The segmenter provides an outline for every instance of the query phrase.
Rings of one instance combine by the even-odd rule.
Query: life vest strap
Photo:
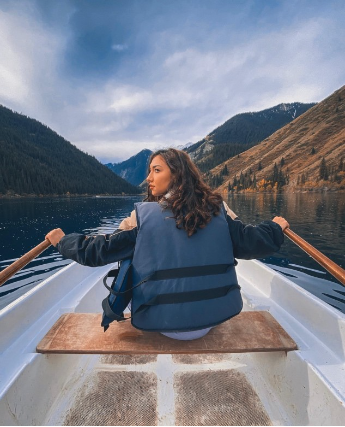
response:
[[[106,280],[108,276],[104,276],[103,282],[104,286],[114,295],[119,295],[127,293],[149,281],[155,281],[172,279],[194,277],[198,277],[210,275],[225,274],[230,268],[234,267],[234,264],[215,264],[213,265],[197,266],[168,269],[160,270],[156,271],[143,279],[137,285],[133,286],[125,291],[116,291],[107,285]]]
[[[159,270],[154,273],[150,276],[149,280],[152,281],[180,278],[194,277],[212,275],[223,274],[227,272],[229,268],[233,267],[233,264],[217,264],[213,265],[208,265],[187,267],[177,268],[171,269]]]
[[[120,315],[117,314],[112,310],[107,297],[102,302],[102,307],[106,316],[110,318],[112,320],[117,320],[117,321],[121,320],[125,320],[123,313]]]
[[[227,295],[231,290],[240,288],[239,284],[235,284],[211,289],[196,290],[196,291],[179,292],[167,294],[161,294],[157,295],[153,298],[144,304],[139,307],[135,312],[135,314],[143,311],[149,307],[162,304],[176,304],[194,302],[211,299],[223,297]]]

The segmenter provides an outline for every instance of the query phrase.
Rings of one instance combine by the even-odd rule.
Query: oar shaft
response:
[[[10,278],[45,250],[51,245],[49,241],[45,240],[24,255],[13,263],[0,272],[0,286],[6,282]]]
[[[297,245],[303,250],[307,253],[317,262],[322,266],[331,274],[336,278],[345,286],[345,270],[331,260],[291,230],[286,228],[284,231],[285,235],[293,241]]]
[[[303,239],[290,229],[285,229],[284,232],[286,236],[307,253],[345,286],[345,270],[339,266]],[[0,272],[0,286],[6,282],[10,278],[45,250],[51,245],[49,241],[45,240],[31,250],[13,263]]]

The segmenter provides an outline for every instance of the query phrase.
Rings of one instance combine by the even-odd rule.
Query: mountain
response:
[[[69,142],[55,132],[39,122],[26,116],[17,113],[3,106],[0,106],[0,194],[16,194],[23,195],[27,194],[44,195],[53,194],[60,195],[68,193],[73,194],[136,194],[141,191],[113,173],[93,157],[79,150]]]
[[[236,115],[214,130],[203,139],[189,147],[187,151],[201,171],[208,171],[229,158],[234,156],[244,151],[257,144],[273,133],[301,115],[316,104],[314,103],[305,104],[297,103],[281,104],[274,107],[257,112],[253,112],[243,113]]]
[[[267,191],[283,189],[287,191],[306,191],[332,189],[345,190],[345,85],[324,100],[313,107],[296,119],[274,133],[259,144],[217,166],[207,174],[210,183],[219,188],[222,192],[233,191]]]
[[[176,148],[180,150],[184,150],[187,151],[187,149],[193,145],[195,144],[193,142],[189,142],[187,143],[186,144],[177,146]]]
[[[147,175],[147,168],[148,160],[153,151],[147,150],[149,149],[144,149],[137,154],[133,156],[127,160],[120,163],[109,163],[104,165],[124,179],[130,183],[134,185],[138,185],[142,183],[145,179]]]
[[[276,106],[262,111],[251,113],[244,113],[236,115],[214,130],[202,140],[194,144],[190,142],[176,148],[185,150],[189,154],[200,170],[204,172],[208,171],[229,158],[234,156],[244,151],[263,140],[277,130],[301,115],[316,103],[304,104],[298,102],[289,104],[280,104]],[[140,185],[146,177],[147,171],[147,161],[152,152],[146,149],[141,151],[136,155],[125,161],[120,163],[109,163],[104,165],[114,172],[134,185]]]

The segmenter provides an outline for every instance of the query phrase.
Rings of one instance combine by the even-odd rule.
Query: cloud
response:
[[[127,44],[114,44],[111,46],[112,50],[114,50],[118,52],[122,52],[128,49],[128,48]]]
[[[228,2],[216,2],[224,8],[218,12],[212,8],[212,20],[204,13],[194,14],[183,2],[178,4],[186,8],[174,15],[174,8],[169,6],[169,19],[166,26],[164,5],[159,9],[151,8],[145,20],[135,7],[129,16],[127,7],[112,4],[107,14],[98,12],[97,22],[85,20],[84,9],[72,1],[64,3],[64,19],[54,16],[54,25],[39,11],[34,2],[20,1],[0,12],[0,103],[42,121],[83,150],[104,161],[124,160],[144,148],[155,148],[168,145],[183,145],[190,141],[196,142],[233,115],[247,111],[257,111],[284,102],[304,102],[319,101],[344,84],[345,57],[344,52],[345,34],[339,10],[309,14],[301,7],[297,9],[284,2],[279,14],[270,16],[271,11],[265,8],[254,22],[251,16],[253,4],[249,1],[239,15],[234,14],[229,25],[223,12],[231,9]],[[97,73],[87,73],[88,58],[98,58]],[[115,32],[112,13],[118,17]],[[236,16],[241,17],[243,24],[236,22]],[[106,16],[106,24],[102,25],[102,16]],[[127,15],[135,20],[125,22]],[[107,69],[102,72],[103,60]],[[86,9],[92,11],[91,2]],[[272,18],[279,15],[276,23]]]
[[[29,9],[26,2],[17,2],[26,10],[25,14],[19,6],[17,10],[4,11],[0,10],[0,68],[0,103],[17,111],[22,112],[51,126],[55,125],[53,117],[55,111],[60,109],[65,102],[64,93],[70,86],[59,77],[60,62],[66,41],[67,33],[62,37],[49,29],[38,18],[34,7]]]
[[[136,113],[136,112],[145,110],[149,108],[154,104],[154,100],[152,95],[149,91],[142,89],[134,87],[121,87],[113,90],[112,96],[113,100],[112,104],[110,106],[111,109],[118,113],[127,112]]]
[[[0,46],[0,55],[1,59],[0,68],[0,78],[2,83],[0,87],[0,96],[10,102],[28,101],[33,81],[35,76],[32,58],[32,53],[35,49],[35,39],[42,39],[42,34],[37,27],[30,28],[27,21],[23,16],[15,15],[0,11],[0,39],[2,42]],[[20,35],[16,30],[16,28],[22,28]],[[36,32],[36,36],[33,36],[33,32]]]

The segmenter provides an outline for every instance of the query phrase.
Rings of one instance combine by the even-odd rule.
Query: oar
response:
[[[331,260],[319,251],[314,247],[288,228],[284,230],[285,235],[309,255],[317,262],[322,266],[331,274],[341,282],[341,284],[345,286],[345,270]]]
[[[52,244],[47,240],[45,240],[25,254],[20,258],[0,272],[0,286],[6,282],[10,278],[19,271],[26,265],[30,262],[50,246]]]

